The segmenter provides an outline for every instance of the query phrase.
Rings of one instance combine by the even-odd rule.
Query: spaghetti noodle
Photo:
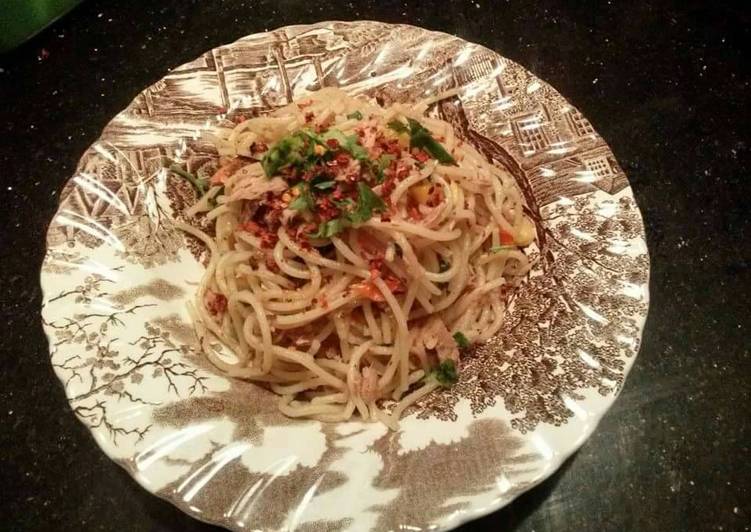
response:
[[[431,101],[409,107],[399,104],[384,108],[368,100],[350,97],[337,89],[325,89],[264,116],[246,120],[211,137],[220,155],[220,166],[208,181],[192,180],[209,188],[186,213],[189,218],[205,216],[213,225],[214,234],[181,222],[179,227],[205,244],[210,258],[190,311],[205,353],[216,367],[230,376],[262,382],[280,396],[280,409],[285,415],[331,421],[347,420],[356,413],[364,420],[376,420],[396,429],[402,411],[435,389],[456,382],[461,349],[488,340],[502,327],[506,290],[518,283],[531,266],[522,249],[534,241],[534,226],[524,214],[522,198],[511,176],[454,135],[451,124],[424,115]],[[232,357],[220,348],[217,341],[231,350]]]

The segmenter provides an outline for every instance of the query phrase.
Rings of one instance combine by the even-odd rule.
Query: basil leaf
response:
[[[361,112],[360,111],[356,111],[352,113],[351,113],[345,116],[349,119],[363,120],[363,116]]]
[[[470,347],[470,342],[462,332],[458,331],[452,335],[457,345],[461,349],[466,349]]]

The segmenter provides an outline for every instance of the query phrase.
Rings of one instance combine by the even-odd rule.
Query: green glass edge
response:
[[[58,18],[66,13],[83,0],[0,0],[2,7],[0,11],[0,52],[5,52],[19,45],[46,27]]]

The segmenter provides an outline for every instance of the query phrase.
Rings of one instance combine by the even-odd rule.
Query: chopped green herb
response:
[[[407,118],[408,126],[398,120],[392,120],[387,124],[389,128],[400,134],[409,133],[410,137],[410,147],[424,150],[440,162],[444,164],[456,164],[455,160],[445,149],[439,142],[434,139],[429,131],[421,124],[417,121],[411,118]]]
[[[437,380],[439,384],[445,387],[448,387],[458,382],[458,374],[455,362],[450,359],[446,359],[439,364],[439,365],[427,374]]]
[[[371,218],[374,212],[381,212],[385,210],[386,206],[382,199],[372,191],[370,187],[362,182],[358,182],[358,199],[356,203],[349,198],[334,202],[343,212],[343,216],[320,224],[317,231],[309,235],[312,238],[329,238],[337,234],[346,228],[352,226],[356,226],[365,222]]]
[[[355,209],[348,217],[349,221],[356,225],[363,223],[370,219],[375,211],[382,212],[386,207],[385,203],[379,196],[375,194],[369,186],[362,182],[358,182],[358,201]]]
[[[348,136],[349,142],[345,147],[351,154],[354,158],[361,161],[365,161],[369,162],[369,155],[366,149],[361,145],[359,143],[356,135]]]
[[[394,131],[400,134],[409,133],[408,127],[399,120],[395,119],[389,122],[388,122],[387,126]]]
[[[306,129],[296,132],[281,139],[268,150],[260,162],[268,178],[276,175],[283,169],[291,166],[306,170],[310,169],[322,160],[327,160],[333,156],[327,141],[333,139],[338,142],[340,149],[349,153],[356,159],[369,163],[368,152],[359,142],[357,135],[346,135],[338,129],[331,129],[320,135],[312,131]],[[326,148],[324,154],[316,153],[315,149],[318,144]]]
[[[182,177],[190,182],[197,191],[200,196],[203,196],[206,192],[208,185],[208,180],[199,178],[183,169],[179,166],[173,163],[169,168],[172,172]]]
[[[345,229],[348,225],[347,219],[337,218],[321,223],[319,226],[317,232],[309,235],[312,238],[324,239],[334,236]]]
[[[332,188],[336,186],[336,181],[332,180],[326,180],[328,181],[324,181],[318,182],[313,184],[313,187],[318,190],[327,190]]]
[[[440,162],[444,164],[455,164],[456,162],[452,156],[444,149],[442,145],[433,138],[429,131],[425,128],[416,120],[408,118],[408,122],[410,127],[410,147],[423,149]]]
[[[223,184],[219,189],[208,201],[209,206],[213,207],[212,208],[217,206],[217,197],[224,194],[225,192],[225,187]]]
[[[372,167],[377,183],[382,183],[385,177],[384,172],[390,165],[393,160],[395,160],[395,156],[390,154],[382,154],[378,159]]]
[[[457,345],[461,349],[465,349],[469,348],[471,344],[465,335],[461,332],[458,331],[452,335]]]
[[[347,137],[341,130],[333,128],[328,130],[319,136],[324,146],[328,140],[336,140],[342,148],[348,141]]]
[[[355,203],[351,198],[345,198],[342,200],[331,200],[339,209],[345,212],[350,212],[354,209]]]
[[[357,135],[346,135],[341,131],[337,129],[330,129],[321,136],[321,138],[324,142],[332,139],[338,142],[342,150],[349,152],[354,158],[363,161],[369,161],[368,151],[360,145]]]
[[[299,211],[312,210],[315,204],[315,202],[308,185],[304,182],[301,182],[294,186],[299,190],[299,193],[295,199],[289,204],[289,208],[295,210]]]
[[[346,115],[348,119],[362,120],[363,118],[363,116],[361,112],[360,111],[356,111],[347,115]]]
[[[383,154],[378,158],[377,163],[379,167],[383,170],[384,170],[390,166],[391,162],[395,160],[395,156],[390,154]]]
[[[263,157],[261,163],[267,177],[271,177],[275,175],[282,169],[292,165],[301,164],[306,158],[305,148],[306,144],[305,139],[306,134],[298,132],[281,139],[275,144],[271,148]]]
[[[498,252],[510,249],[516,249],[516,246],[510,245],[500,245],[496,246],[493,246],[488,249],[492,253],[498,253]]]
[[[325,141],[323,140],[322,136],[309,129],[303,129],[299,132],[315,144],[325,145]]]

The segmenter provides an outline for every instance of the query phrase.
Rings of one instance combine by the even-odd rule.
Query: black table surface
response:
[[[194,531],[210,529],[138,487],[132,479],[100,451],[86,428],[76,420],[51,369],[39,314],[41,296],[38,280],[46,227],[56,207],[57,195],[85,148],[96,139],[103,126],[143,88],[159,79],[165,72],[211,48],[248,34],[284,25],[331,19],[368,19],[410,23],[449,32],[499,51],[551,83],[587,116],[611,146],[630,179],[644,217],[652,260],[651,307],[640,354],[620,397],[593,436],[554,476],[501,511],[464,526],[461,530],[574,531],[632,530],[647,531],[748,530],[751,522],[751,396],[750,391],[751,199],[749,143],[751,139],[751,56],[741,50],[751,41],[751,10],[747,2],[653,1],[536,1],[446,0],[442,2],[265,0],[251,1],[145,1],[114,2],[89,0],[18,49],[0,57],[0,188],[5,202],[0,210],[0,310],[5,328],[0,336],[0,530],[141,530]]]

